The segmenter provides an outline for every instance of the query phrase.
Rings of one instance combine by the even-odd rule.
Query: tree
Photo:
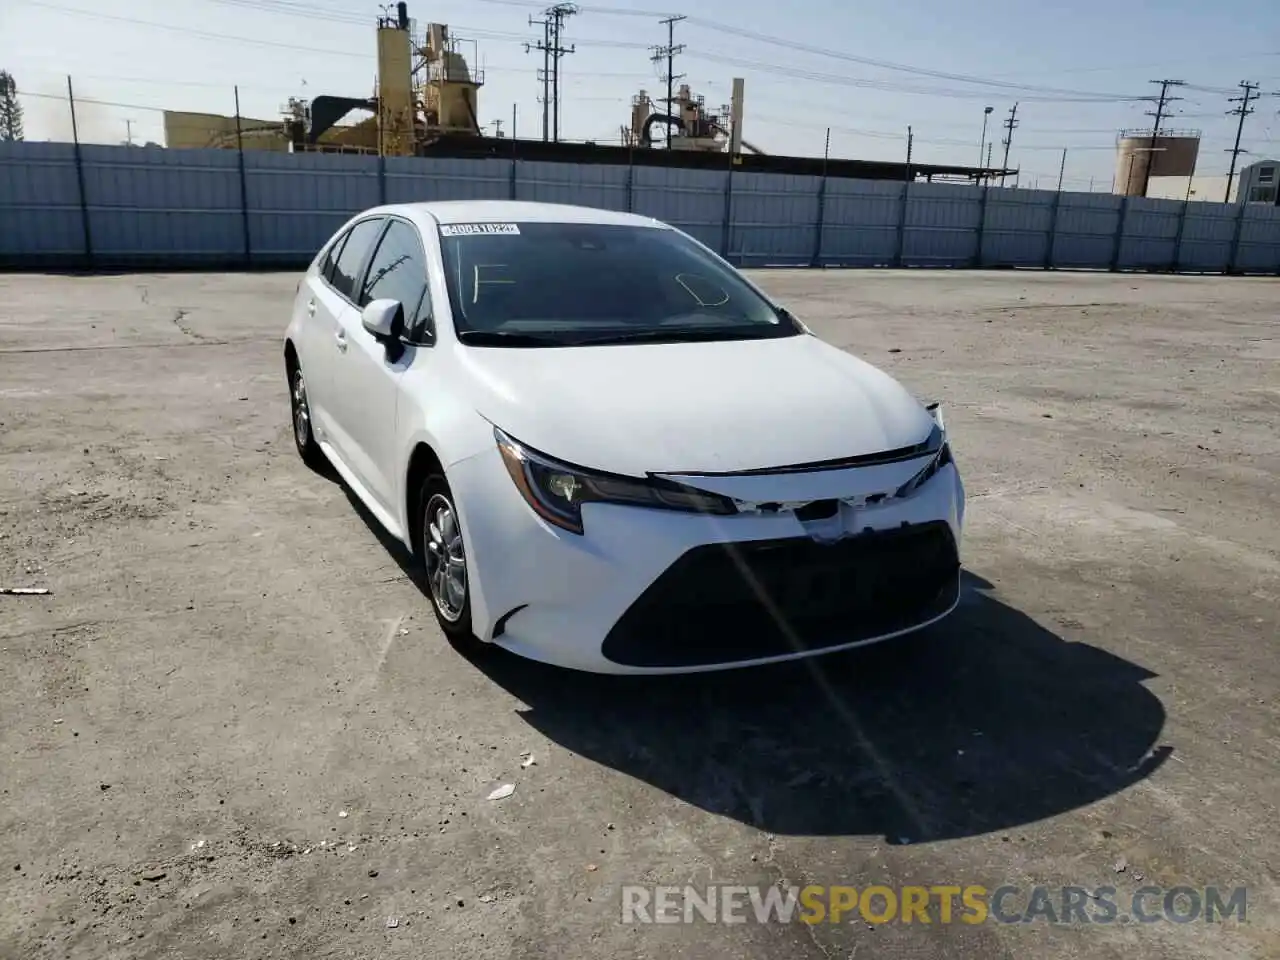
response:
[[[0,69],[0,141],[23,141],[23,108],[17,97],[17,87],[12,75]]]

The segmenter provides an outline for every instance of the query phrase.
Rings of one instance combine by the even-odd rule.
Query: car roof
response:
[[[460,200],[392,205],[377,208],[367,213],[397,213],[415,220],[429,218],[441,224],[508,222],[589,223],[595,224],[661,227],[666,226],[653,218],[622,212],[574,205],[520,201],[494,200]]]

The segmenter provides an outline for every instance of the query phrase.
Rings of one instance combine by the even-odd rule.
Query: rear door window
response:
[[[381,217],[359,222],[353,226],[335,259],[329,282],[341,294],[349,300],[354,300],[357,286],[363,267],[385,221]]]
[[[325,252],[318,267],[318,273],[328,283],[332,283],[334,264],[344,245],[349,235],[349,230],[339,236],[328,248]]]

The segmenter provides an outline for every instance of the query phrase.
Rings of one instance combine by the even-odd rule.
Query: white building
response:
[[[1249,165],[1240,172],[1237,191],[1238,197],[1248,202],[1264,203],[1274,205],[1280,205],[1280,195],[1277,190],[1278,171],[1280,171],[1280,162],[1273,160],[1262,160]]]
[[[1280,161],[1272,159],[1258,160],[1239,170],[1229,187],[1226,176],[1151,177],[1146,196],[1154,198],[1216,202],[1239,202],[1242,197],[1248,202],[1280,205],[1280,192],[1276,189],[1280,183]]]

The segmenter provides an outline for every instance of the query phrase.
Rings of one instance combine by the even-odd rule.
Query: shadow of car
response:
[[[488,646],[462,645],[458,651],[528,707],[519,714],[531,727],[568,750],[654,786],[697,807],[778,835],[879,835],[890,843],[937,841],[1006,830],[1098,802],[1151,775],[1172,751],[1157,743],[1166,715],[1160,700],[1142,685],[1155,674],[1098,647],[1064,640],[990,594],[991,583],[965,572],[960,607],[944,622],[916,634],[869,647],[783,664],[704,674],[657,677],[601,676],[545,666]],[[349,495],[361,516],[420,588],[424,587],[404,549]]]

